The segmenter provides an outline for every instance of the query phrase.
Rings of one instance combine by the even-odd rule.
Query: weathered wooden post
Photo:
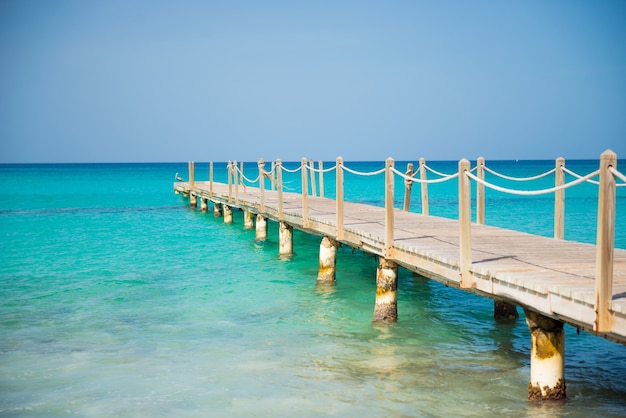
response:
[[[193,161],[189,161],[189,184],[190,190],[194,190],[195,188],[195,164]]]
[[[596,275],[595,279],[596,289],[596,302],[595,307],[596,315],[594,331],[607,332],[611,330],[611,319],[609,311],[609,304],[612,298],[615,217],[616,205],[616,178],[610,171],[611,168],[617,169],[617,156],[613,151],[607,150],[600,156],[600,181],[598,203],[597,239],[596,248]]]
[[[283,189],[282,166],[282,160],[277,158],[276,165],[277,188],[278,202],[278,218],[281,222],[284,218],[283,207]]]
[[[233,214],[231,206],[227,205],[223,205],[223,209],[224,223],[227,224],[231,224],[233,221]]]
[[[280,222],[279,231],[279,255],[289,255],[293,254],[293,227],[285,222]]]
[[[256,219],[256,240],[261,241],[265,240],[267,237],[267,222],[266,218],[259,214],[257,214]]]
[[[244,180],[244,162],[241,162],[240,165],[240,182],[243,189],[243,192],[246,193],[246,186]]]
[[[201,196],[200,200],[201,204],[201,212],[203,212],[204,213],[208,211],[208,199],[206,198],[202,198]]]
[[[411,192],[413,181],[405,178],[404,182],[405,186],[404,203],[403,210],[408,212],[410,209]],[[413,170],[413,163],[408,163],[407,166],[406,176],[414,176],[415,172]]]
[[[316,182],[315,165],[314,161],[311,159],[309,159],[310,172],[311,182],[311,188],[312,196],[316,197],[317,193]]]
[[[304,157],[301,159],[302,183],[302,201],[303,209],[302,207],[303,223],[303,227],[307,228],[309,223],[308,220],[308,180],[307,165],[307,161]]]
[[[209,193],[212,198],[213,195],[213,162],[211,161],[209,165]]]
[[[394,228],[394,174],[392,170],[394,166],[394,159],[390,157],[386,160],[385,181],[386,186],[385,191],[385,248],[383,252],[383,257],[388,258],[392,258],[393,254]]]
[[[530,400],[561,400],[566,398],[566,387],[564,375],[565,336],[562,322],[544,316],[536,312],[525,309],[526,321],[531,334],[530,381],[528,385],[528,396]]]
[[[276,175],[275,168],[275,163],[273,160],[271,163],[271,174],[270,178],[271,190],[274,191],[276,190],[276,186],[275,175]]]
[[[232,162],[228,160],[227,168],[228,198],[228,202],[232,202],[232,194],[233,196],[232,189],[232,175],[233,171],[232,166]]]
[[[426,183],[427,177],[425,162],[425,158],[420,158],[420,166],[419,171],[420,169],[421,190],[422,210],[422,215],[429,215],[428,192],[428,184]]]
[[[233,180],[235,191],[235,204],[238,205],[238,201],[239,201],[238,197],[239,191],[239,177],[237,169],[238,167],[236,160],[233,163],[232,167],[233,173]]]
[[[476,197],[476,223],[480,225],[484,225],[485,213],[485,191],[484,186],[481,182],[477,182]],[[477,177],[484,181],[485,177],[485,160],[482,156],[477,159]]]
[[[340,245],[340,243],[328,237],[323,237],[323,238],[320,244],[319,255],[319,267],[317,281],[326,283],[335,282],[336,278],[336,255],[337,249]]]
[[[222,215],[222,204],[218,202],[214,202],[214,217],[221,217]]]
[[[189,187],[190,191],[189,195],[190,199],[190,207],[195,208],[197,207],[197,195],[194,193],[195,187],[194,175],[195,171],[195,166],[193,161],[189,161],[188,165],[189,171]]]
[[[474,287],[470,271],[472,261],[471,246],[471,184],[469,178],[464,174],[470,170],[470,163],[467,159],[463,159],[458,162],[459,212],[459,231],[460,263],[459,267],[460,273],[460,283],[462,288]]]
[[[318,163],[319,175],[320,192],[319,196],[323,198],[324,196],[324,180],[323,165],[323,161],[321,160],[320,159]]]
[[[265,180],[265,172],[264,165],[265,167],[265,162],[263,158],[259,158],[258,162],[259,178],[259,185],[261,201],[260,204],[260,210],[263,214],[265,211],[265,203],[264,194],[265,184],[264,186]]]
[[[559,190],[555,191],[554,218],[554,239],[564,239],[564,216],[565,196],[565,192],[564,188]],[[562,156],[556,159],[555,168],[555,187],[563,186],[564,182],[565,174],[563,170],[565,164],[565,160]]]
[[[374,322],[389,321],[397,321],[397,277],[398,267],[396,263],[381,256],[377,270],[376,283],[376,297],[374,313]]]
[[[337,157],[336,162],[336,237],[338,241],[344,239],[344,229],[343,224],[344,216],[343,212],[344,208],[343,173],[343,157]]]

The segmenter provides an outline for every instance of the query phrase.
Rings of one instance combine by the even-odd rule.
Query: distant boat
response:
[[[175,180],[178,181],[183,181],[183,178],[180,177],[178,173],[176,173],[175,176]]]

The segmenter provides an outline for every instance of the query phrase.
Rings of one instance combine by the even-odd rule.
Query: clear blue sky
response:
[[[267,1],[1,0],[0,5],[0,162],[47,162],[208,161],[271,159],[298,160],[302,157],[331,160],[340,155],[347,160],[417,159],[452,160],[463,158],[511,159],[596,158],[609,147],[626,159],[626,1],[529,0],[393,1]]]

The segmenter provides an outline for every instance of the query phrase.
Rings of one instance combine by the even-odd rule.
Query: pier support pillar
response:
[[[221,203],[215,202],[214,205],[214,216],[217,217],[221,217],[222,215],[222,205]]]
[[[267,237],[267,219],[262,216],[258,214],[256,220],[256,240],[265,240]]]
[[[376,282],[376,298],[374,314],[374,322],[391,321],[397,321],[397,279],[398,265],[394,262],[381,257],[377,271]]]
[[[526,321],[531,333],[531,340],[530,381],[528,385],[528,394],[529,400],[561,400],[566,399],[566,386],[564,376],[564,359],[565,337],[563,326],[563,322],[552,319],[532,311],[525,309]]]
[[[223,209],[224,223],[229,224],[231,224],[233,221],[233,216],[232,209],[231,207],[227,205],[223,205]]]
[[[289,255],[293,254],[293,227],[284,222],[280,222],[279,233],[279,255]]]
[[[191,193],[190,194],[190,207],[195,208],[197,207],[197,196],[195,194]]]
[[[513,320],[519,317],[516,306],[507,302],[502,301],[494,299],[494,319],[498,321],[501,320]]]
[[[201,212],[207,212],[208,208],[208,199],[204,198],[202,198],[200,199],[201,205]]]
[[[336,281],[336,251],[340,244],[340,243],[328,237],[324,237],[320,243],[319,258],[319,267],[317,281],[331,283]]]
[[[249,229],[253,229],[254,225],[254,222],[253,215],[250,211],[246,210],[244,212],[244,229],[249,230]]]

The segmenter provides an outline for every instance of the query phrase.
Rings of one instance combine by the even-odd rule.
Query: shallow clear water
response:
[[[376,260],[370,255],[344,247],[339,250],[336,286],[316,287],[319,238],[295,231],[293,258],[278,258],[277,225],[270,222],[269,240],[255,243],[253,231],[243,231],[241,212],[235,212],[235,223],[226,226],[212,215],[189,209],[184,200],[171,192],[174,172],[186,173],[186,164],[107,165],[46,165],[0,166],[0,415],[5,416],[350,416],[618,416],[626,414],[626,347],[566,327],[566,374],[569,400],[564,403],[528,403],[525,391],[529,376],[529,336],[523,317],[513,323],[494,323],[492,302],[400,270],[398,299],[399,321],[392,325],[373,324]],[[552,196],[529,203],[488,192],[487,223],[552,235]],[[593,242],[595,234],[594,190],[567,192],[566,238]],[[382,204],[378,178],[352,179],[346,177],[346,199]],[[455,213],[456,184],[430,189],[431,214],[452,217]],[[554,163],[501,163],[499,169],[518,176],[537,174]],[[626,225],[619,221],[625,203],[620,189],[616,246],[626,248]],[[380,168],[383,163],[355,163],[351,166],[364,171]],[[454,172],[457,163],[432,163],[439,171]],[[333,176],[328,173],[324,190],[331,197],[334,193]],[[578,163],[581,175],[593,170],[598,163]],[[418,199],[411,207],[419,212]]]

